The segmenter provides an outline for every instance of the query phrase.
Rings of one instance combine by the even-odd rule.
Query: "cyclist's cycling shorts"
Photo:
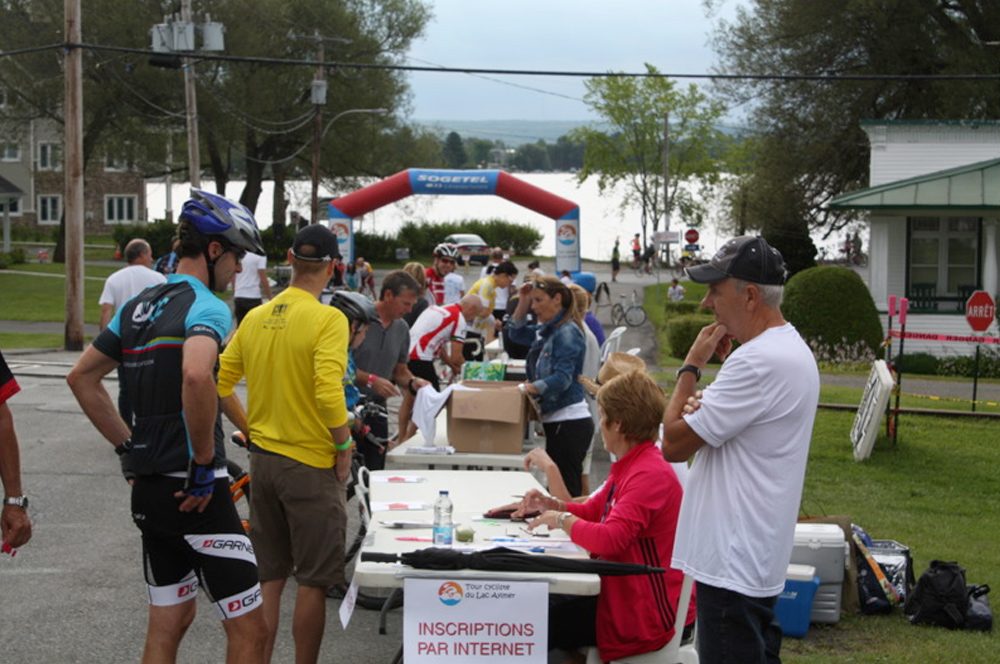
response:
[[[183,603],[196,597],[200,586],[223,620],[246,614],[261,605],[261,593],[254,550],[232,502],[227,478],[216,479],[213,497],[204,512],[181,512],[178,508],[182,500],[173,495],[182,489],[185,479],[165,476],[141,476],[135,482],[132,492],[133,520],[142,533],[144,568],[150,605],[167,606]]]

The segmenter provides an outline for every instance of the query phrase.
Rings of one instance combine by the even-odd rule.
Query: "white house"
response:
[[[973,291],[982,289],[998,297],[998,223],[1000,219],[1000,121],[870,121],[862,124],[871,144],[870,188],[838,195],[829,204],[831,208],[870,211],[869,288],[885,324],[889,295],[909,298],[908,332],[966,336],[973,334],[966,320],[964,303]],[[928,352],[941,356],[973,353],[974,344],[934,341],[906,340],[906,352]],[[996,337],[996,322],[988,333]]]

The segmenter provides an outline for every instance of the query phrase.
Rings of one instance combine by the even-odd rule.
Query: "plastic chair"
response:
[[[604,362],[610,353],[619,351],[623,335],[627,329],[626,325],[615,328],[607,337],[601,349],[601,363]]]
[[[675,628],[675,633],[671,641],[659,650],[614,660],[608,664],[699,664],[699,659],[694,643],[681,644],[683,636],[684,626],[690,602],[693,579],[685,574],[682,586],[676,614],[678,618]],[[597,648],[590,648],[587,653],[586,664],[603,664]]]
[[[628,350],[626,353],[633,356],[637,356],[641,353],[641,349],[640,347],[636,347]]]

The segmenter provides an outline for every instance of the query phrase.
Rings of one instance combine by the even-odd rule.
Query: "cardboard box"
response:
[[[789,564],[787,569],[785,586],[784,590],[779,597],[775,607],[775,612],[784,635],[800,638],[807,633],[815,594],[820,584],[820,580],[816,573],[815,567],[808,565]]]
[[[807,523],[798,523],[795,528],[794,547],[790,563],[814,566],[820,579],[820,584],[812,605],[811,621],[821,623],[837,623],[840,617],[842,589],[849,549],[842,528],[833,524]]]
[[[501,454],[522,454],[524,435],[529,411],[528,398],[519,391],[504,388],[516,387],[517,382],[501,381],[462,381],[462,385],[479,389],[473,391],[453,390],[447,405],[447,431],[449,443],[458,452]]]

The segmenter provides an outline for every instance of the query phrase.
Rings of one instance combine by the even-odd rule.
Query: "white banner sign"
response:
[[[867,459],[870,455],[895,382],[884,360],[875,360],[862,397],[850,435],[854,450],[854,457],[858,462]]]
[[[407,578],[404,582],[404,661],[408,664],[448,663],[453,664],[489,660],[508,663],[545,664],[547,660],[548,583],[542,582],[513,582],[500,579],[425,579]]]

